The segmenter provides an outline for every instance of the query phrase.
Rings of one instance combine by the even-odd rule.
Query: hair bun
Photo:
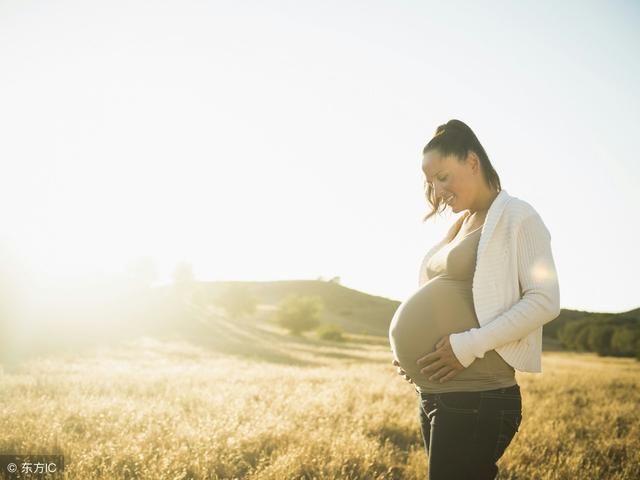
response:
[[[463,122],[459,120],[455,119],[451,119],[445,124],[445,128],[450,131],[453,130],[470,130],[468,126]]]
[[[445,124],[438,126],[434,135],[435,136],[445,133],[447,125]]]

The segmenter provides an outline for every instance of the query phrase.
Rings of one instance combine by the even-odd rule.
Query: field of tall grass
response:
[[[221,353],[185,342],[142,339],[79,353],[56,354],[24,363],[0,375],[0,454],[56,453],[65,455],[65,479],[207,479],[226,478],[271,479],[418,479],[427,476],[427,460],[419,430],[416,396],[413,387],[396,374],[386,340],[353,336],[343,344],[295,337],[278,344],[281,356]],[[600,358],[594,354],[554,352],[543,354],[543,375],[516,374],[523,393],[523,423],[500,463],[500,479],[640,479],[640,363],[632,359]]]

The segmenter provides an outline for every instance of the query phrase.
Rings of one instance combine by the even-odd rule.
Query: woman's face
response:
[[[476,195],[481,177],[478,156],[473,152],[469,152],[465,162],[459,161],[455,155],[442,156],[438,150],[430,150],[423,156],[422,169],[425,174],[427,182],[432,184],[436,197],[440,198],[456,213],[470,208]]]

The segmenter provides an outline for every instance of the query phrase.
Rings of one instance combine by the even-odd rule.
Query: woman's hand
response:
[[[393,365],[398,367],[397,369],[397,373],[400,375],[404,375],[405,378],[408,382],[413,384],[414,383],[412,379],[408,376],[404,370],[402,369],[398,360],[394,359],[392,363]]]
[[[454,377],[465,368],[456,358],[449,341],[449,335],[446,335],[437,342],[435,351],[424,356],[417,360],[416,364],[420,367],[424,367],[419,371],[425,375],[433,374],[429,378],[430,381],[438,381],[442,383]]]

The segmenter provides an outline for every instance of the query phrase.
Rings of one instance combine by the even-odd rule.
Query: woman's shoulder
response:
[[[550,236],[549,232],[539,212],[534,208],[532,204],[520,198],[514,196],[510,196],[506,204],[503,212],[503,216],[506,222],[509,226],[507,228],[514,230],[525,228],[532,231],[542,232]]]
[[[527,201],[516,196],[509,195],[506,202],[503,213],[507,215],[511,219],[517,221],[522,221],[533,215],[539,215],[537,211],[532,204]]]

